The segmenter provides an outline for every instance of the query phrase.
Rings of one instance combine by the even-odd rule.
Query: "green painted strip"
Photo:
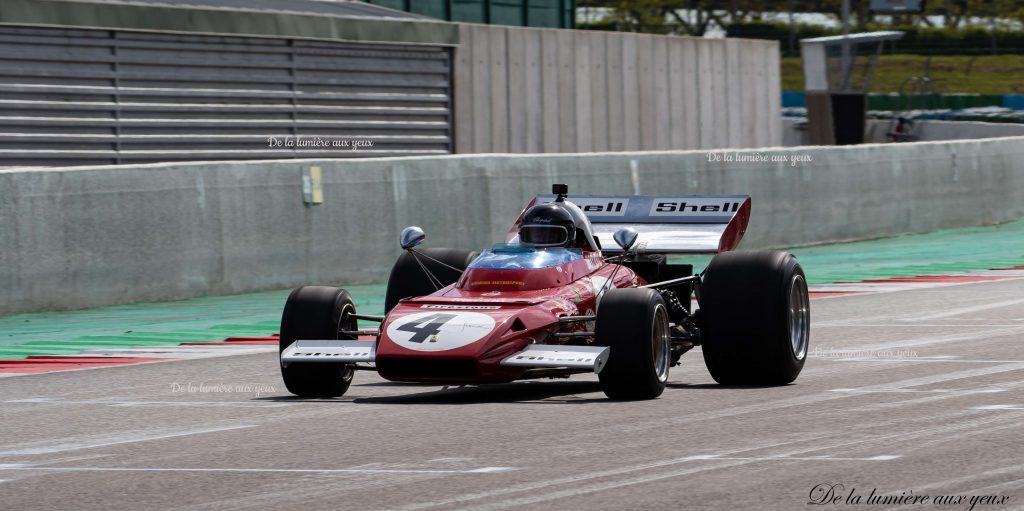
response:
[[[83,348],[77,348],[69,347],[65,348],[43,347],[38,348],[0,348],[0,360],[22,359],[31,356],[60,355],[73,355],[81,352]]]
[[[202,338],[189,338],[185,336],[181,336],[178,332],[166,332],[158,334],[154,333],[146,336],[138,335],[127,335],[114,337],[102,336],[84,336],[76,338],[70,341],[56,341],[59,342],[80,342],[94,344],[110,344],[119,342],[126,345],[131,344],[138,345],[148,343],[155,345],[164,344],[178,344],[182,342],[210,342],[223,340],[223,336],[210,336]],[[32,341],[35,342],[45,342],[43,341]]]
[[[77,311],[35,313],[0,317],[0,359],[13,359],[33,355],[59,355],[74,354],[86,349],[111,349],[150,345],[175,345],[181,342],[220,341],[227,337],[267,336],[277,332],[282,308],[290,290],[231,296],[206,297],[173,302],[124,305]],[[790,249],[799,259],[812,284],[954,273],[1002,267],[1024,266],[1024,220],[995,226],[969,228],[859,242]],[[386,285],[347,286],[360,313],[382,315]],[[673,258],[673,262],[690,262],[700,271],[711,257]]]
[[[140,345],[140,343],[149,343],[150,339],[129,338],[94,336],[90,336],[90,338],[78,338],[70,340],[56,341],[30,341],[16,346],[22,347],[50,345],[61,346],[85,346],[90,348],[95,347],[132,347]],[[178,344],[183,341],[177,340],[167,340],[165,341],[153,341],[151,345],[174,344]]]

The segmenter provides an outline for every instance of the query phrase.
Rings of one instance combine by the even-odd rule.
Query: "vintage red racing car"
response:
[[[778,251],[734,251],[746,229],[752,204],[749,196],[575,196],[569,201],[566,185],[555,185],[552,196],[536,196],[517,218],[505,241],[479,253],[462,250],[418,247],[426,237],[419,227],[405,228],[399,239],[404,252],[393,268],[387,287],[384,317],[358,314],[349,293],[336,287],[308,286],[295,289],[286,301],[280,328],[280,367],[288,391],[303,397],[333,397],[345,394],[357,369],[375,370],[385,379],[401,382],[435,382],[439,384],[486,384],[538,378],[560,378],[579,373],[597,373],[604,394],[614,399],[651,399],[663,393],[672,366],[692,347],[701,346],[707,368],[716,382],[728,385],[781,385],[796,380],[808,353],[810,316],[807,286],[802,268],[791,254]],[[669,263],[668,255],[716,253],[702,273],[694,276],[691,265]],[[359,329],[358,321],[379,322],[379,328]]]

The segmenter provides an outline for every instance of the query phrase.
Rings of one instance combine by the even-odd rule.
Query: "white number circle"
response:
[[[389,324],[387,331],[387,337],[400,346],[413,350],[430,352],[451,350],[470,344],[487,336],[495,327],[495,320],[488,315],[472,312],[461,312],[441,310],[436,310],[429,312],[416,313],[400,317]]]

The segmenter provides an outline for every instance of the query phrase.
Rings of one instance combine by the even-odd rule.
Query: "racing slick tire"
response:
[[[597,345],[610,347],[608,361],[598,374],[602,389],[609,398],[627,400],[652,399],[661,395],[665,388],[671,363],[671,341],[669,327],[668,310],[661,295],[653,289],[626,288],[608,290],[601,300],[596,319],[595,332]]]
[[[319,286],[306,286],[295,289],[289,296],[284,307],[279,335],[279,354],[297,340],[356,339],[339,333],[343,330],[353,330],[357,328],[356,319],[350,315],[356,312],[349,292],[338,288]],[[341,397],[350,386],[354,371],[352,364],[323,362],[293,362],[285,366],[281,364],[282,377],[288,392],[303,397]]]
[[[389,313],[400,300],[410,297],[427,295],[437,290],[412,254],[407,251],[399,257],[392,269],[388,282],[385,300],[385,314]],[[425,257],[418,258],[426,268],[446,286],[456,282],[469,264],[479,253],[474,251],[446,248],[423,248],[416,251],[460,270],[455,271]]]
[[[701,288],[699,316],[703,355],[706,365],[714,380],[723,385],[753,385],[760,386],[783,385],[794,381],[804,366],[809,346],[810,311],[806,280],[803,270],[793,255],[779,251],[750,251],[746,252],[727,252],[716,255],[706,269]]]

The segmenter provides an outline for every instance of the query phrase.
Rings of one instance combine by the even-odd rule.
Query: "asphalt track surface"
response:
[[[659,400],[616,403],[605,399],[594,377],[482,387],[448,388],[389,383],[362,371],[344,399],[304,400],[288,396],[280,382],[275,354],[265,353],[12,377],[0,380],[0,504],[5,509],[423,509],[807,509],[815,485],[833,485],[842,502],[809,508],[996,510],[1024,508],[1024,277],[812,300],[812,355],[796,384],[771,388],[727,388],[713,383],[698,352],[687,354],[670,375],[670,386]],[[851,490],[865,500],[873,488],[881,495],[963,496],[960,504],[847,505]],[[995,496],[999,504],[970,503],[982,496]]]

